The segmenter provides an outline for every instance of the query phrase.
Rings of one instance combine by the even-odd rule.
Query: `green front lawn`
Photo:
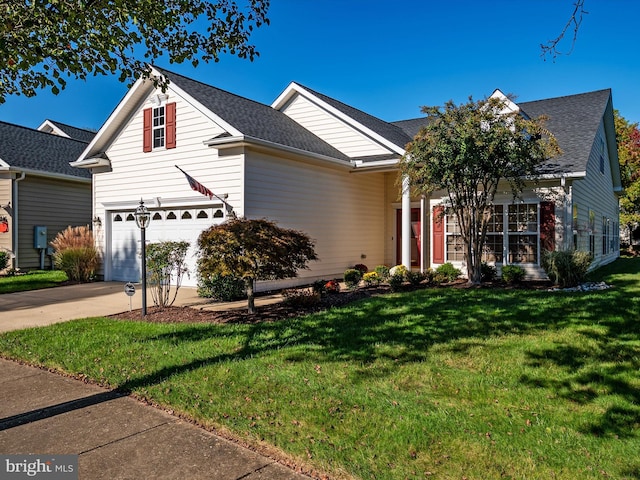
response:
[[[0,277],[0,294],[32,290],[57,286],[62,283],[68,280],[67,276],[64,272],[57,270],[51,271],[34,271],[24,274]]]
[[[623,259],[597,273],[615,288],[593,293],[555,293],[544,291],[438,288],[374,298],[321,314],[281,322],[246,325],[157,324],[93,318],[0,335],[0,354],[89,378],[122,389],[254,445],[273,445],[286,455],[337,478],[387,479],[424,478],[459,479],[565,479],[640,478],[640,259]]]

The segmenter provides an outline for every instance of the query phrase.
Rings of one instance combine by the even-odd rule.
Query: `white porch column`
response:
[[[402,182],[402,239],[401,252],[402,264],[410,270],[411,268],[411,210],[410,187],[409,178],[405,176]]]

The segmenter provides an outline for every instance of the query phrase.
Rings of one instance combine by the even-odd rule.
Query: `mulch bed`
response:
[[[251,324],[263,322],[271,322],[327,310],[331,308],[346,305],[354,301],[391,292],[389,285],[361,288],[351,291],[345,291],[324,295],[319,303],[315,305],[293,305],[283,302],[267,305],[257,306],[255,314],[249,314],[245,308],[222,311],[211,311],[193,307],[148,307],[144,320],[148,322],[161,323],[213,323],[224,324],[228,323]],[[479,286],[470,285],[463,279],[440,287],[445,288],[484,288],[523,289],[548,289],[552,284],[547,281],[535,281],[523,282],[514,286],[507,286],[500,282],[485,283]],[[142,320],[141,309],[109,316],[112,318],[122,320]],[[406,285],[403,291],[419,289],[425,286],[412,287]]]
[[[363,288],[352,291],[344,291],[323,296],[319,303],[315,305],[293,305],[283,302],[266,305],[256,306],[256,313],[249,314],[246,308],[220,311],[213,311],[201,309],[197,307],[148,307],[144,320],[148,322],[163,323],[235,323],[250,324],[262,322],[271,322],[300,316],[305,314],[323,311],[333,307],[342,306],[361,299],[390,292],[390,288],[386,286]],[[141,309],[131,311],[109,316],[111,318],[125,320],[142,320]]]

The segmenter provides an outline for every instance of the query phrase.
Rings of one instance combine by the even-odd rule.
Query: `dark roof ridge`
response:
[[[554,100],[558,100],[586,95],[590,95],[605,92],[612,93],[612,88],[605,88],[601,89],[573,94],[562,95],[554,97],[545,98],[534,100],[527,101],[513,102],[517,105],[524,104],[531,104],[540,102],[544,102]]]
[[[153,68],[158,71],[164,75],[165,73],[169,76],[168,79],[171,83],[171,77],[179,77],[186,80],[200,84],[204,87],[212,89],[217,90],[224,93],[241,99],[245,101],[248,101],[267,108],[271,109],[270,105],[252,99],[223,89],[193,78],[180,74],[176,73],[165,68],[156,66],[154,64]]]
[[[48,118],[46,118],[45,121],[48,121],[53,124],[57,126],[69,127],[69,128],[86,131],[86,132],[94,134],[97,133],[97,130],[90,128],[80,127],[69,124]]]
[[[42,131],[34,128],[29,127],[0,120],[0,123],[13,127],[24,129],[37,134],[43,135],[47,135],[59,138],[64,140],[77,142],[79,143],[88,144],[89,142],[84,141],[76,139],[77,138],[66,137],[58,135],[52,135],[51,133]]]

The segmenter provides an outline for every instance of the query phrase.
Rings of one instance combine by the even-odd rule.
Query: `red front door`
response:
[[[411,267],[421,267],[420,257],[421,259],[421,231],[420,208],[411,208]],[[396,218],[396,264],[402,264],[402,210],[398,208]]]

